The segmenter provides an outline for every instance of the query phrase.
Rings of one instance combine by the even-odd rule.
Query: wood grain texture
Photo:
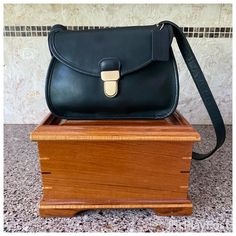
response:
[[[187,189],[182,187],[188,185],[189,173],[182,173],[181,171],[189,170],[191,160],[183,160],[181,156],[191,155],[192,145],[187,142],[175,142],[171,143],[165,142],[128,142],[123,141],[109,142],[101,141],[91,142],[69,141],[65,142],[57,141],[42,141],[38,142],[40,158],[50,157],[50,160],[41,160],[41,168],[43,180],[43,185],[52,187],[53,191],[44,189],[44,197],[52,199],[69,199],[71,198],[76,199],[80,198],[85,199],[111,199],[136,198],[140,199],[151,198],[155,199],[159,198],[163,199],[168,198],[186,198],[187,194]]]
[[[161,216],[176,216],[191,215],[192,213],[192,203],[188,200],[184,200],[186,201],[179,202],[167,203],[163,202],[150,204],[142,204],[144,203],[136,204],[129,204],[125,203],[121,204],[106,204],[100,205],[102,204],[91,204],[87,205],[83,204],[70,204],[50,203],[42,201],[40,204],[40,216],[43,217],[52,217],[56,216],[63,217],[71,217],[75,216],[79,213],[87,210],[96,209],[123,209],[127,208],[131,209],[140,208],[148,208],[153,209],[155,213]]]
[[[61,120],[50,114],[44,121],[43,125],[39,125],[31,134],[31,140],[35,141],[46,140],[81,140],[88,141],[92,140],[96,141],[103,140],[107,141],[120,140],[135,140],[148,141],[152,140],[161,141],[200,141],[200,136],[180,114],[176,112],[172,116],[162,120],[91,120],[77,120],[73,121]]]
[[[188,187],[193,143],[200,139],[199,135],[178,112],[170,117],[163,120],[82,120],[73,121],[63,120],[50,115],[32,132],[31,139],[38,142],[39,156],[43,186],[43,196],[40,206],[40,216],[72,216],[83,210],[101,208],[151,208],[161,215],[183,215],[191,214],[192,205],[188,198]]]

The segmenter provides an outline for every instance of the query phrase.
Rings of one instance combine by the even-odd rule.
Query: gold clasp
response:
[[[104,92],[107,97],[113,97],[117,95],[118,91],[118,80],[120,79],[120,75],[119,70],[115,70],[111,71],[102,71],[101,74],[101,78],[104,82]]]

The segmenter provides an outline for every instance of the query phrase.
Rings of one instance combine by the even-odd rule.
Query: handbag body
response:
[[[225,129],[222,117],[204,76],[187,40],[180,28],[171,21],[163,21],[157,25],[126,27],[121,27],[76,31],[68,30],[62,25],[54,25],[49,33],[48,42],[52,57],[47,74],[45,92],[47,104],[51,112],[58,117],[66,119],[162,119],[171,115],[177,107],[179,94],[179,85],[178,72],[171,44],[174,37],[201,96],[209,114],[217,135],[217,143],[215,148],[207,154],[193,154],[194,159],[204,159],[212,154],[223,144],[225,137]]]
[[[46,96],[49,108],[57,116],[69,119],[162,119],[170,115],[174,112],[178,102],[179,86],[177,69],[174,56],[171,49],[171,45],[173,34],[171,26],[167,26],[160,30],[158,26],[133,27],[123,27],[108,29],[73,31],[64,30],[60,27],[54,27],[49,37],[49,47],[52,54],[52,61],[49,67],[46,86]]]

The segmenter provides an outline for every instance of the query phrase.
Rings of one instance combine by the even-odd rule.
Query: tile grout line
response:
[[[192,38],[232,38],[233,31],[232,27],[180,27],[183,31],[186,36]],[[50,31],[51,27],[51,26],[46,25],[42,26],[21,26],[16,25],[12,26],[4,26],[3,35],[5,37],[43,37],[47,36]],[[68,30],[82,30],[95,29],[110,28],[114,28],[116,27],[104,26],[66,26]]]

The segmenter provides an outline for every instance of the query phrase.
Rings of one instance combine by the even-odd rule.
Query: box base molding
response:
[[[42,200],[40,203],[39,212],[41,217],[72,217],[83,211],[97,209],[127,209],[144,208],[153,209],[156,214],[162,216],[184,216],[192,214],[192,204],[190,200],[186,200],[179,202],[173,201],[175,202],[168,202],[168,203],[164,201],[159,203],[140,203],[130,204],[132,203],[127,204],[123,203],[107,204],[79,204],[67,202],[63,201],[64,202],[55,202]]]

